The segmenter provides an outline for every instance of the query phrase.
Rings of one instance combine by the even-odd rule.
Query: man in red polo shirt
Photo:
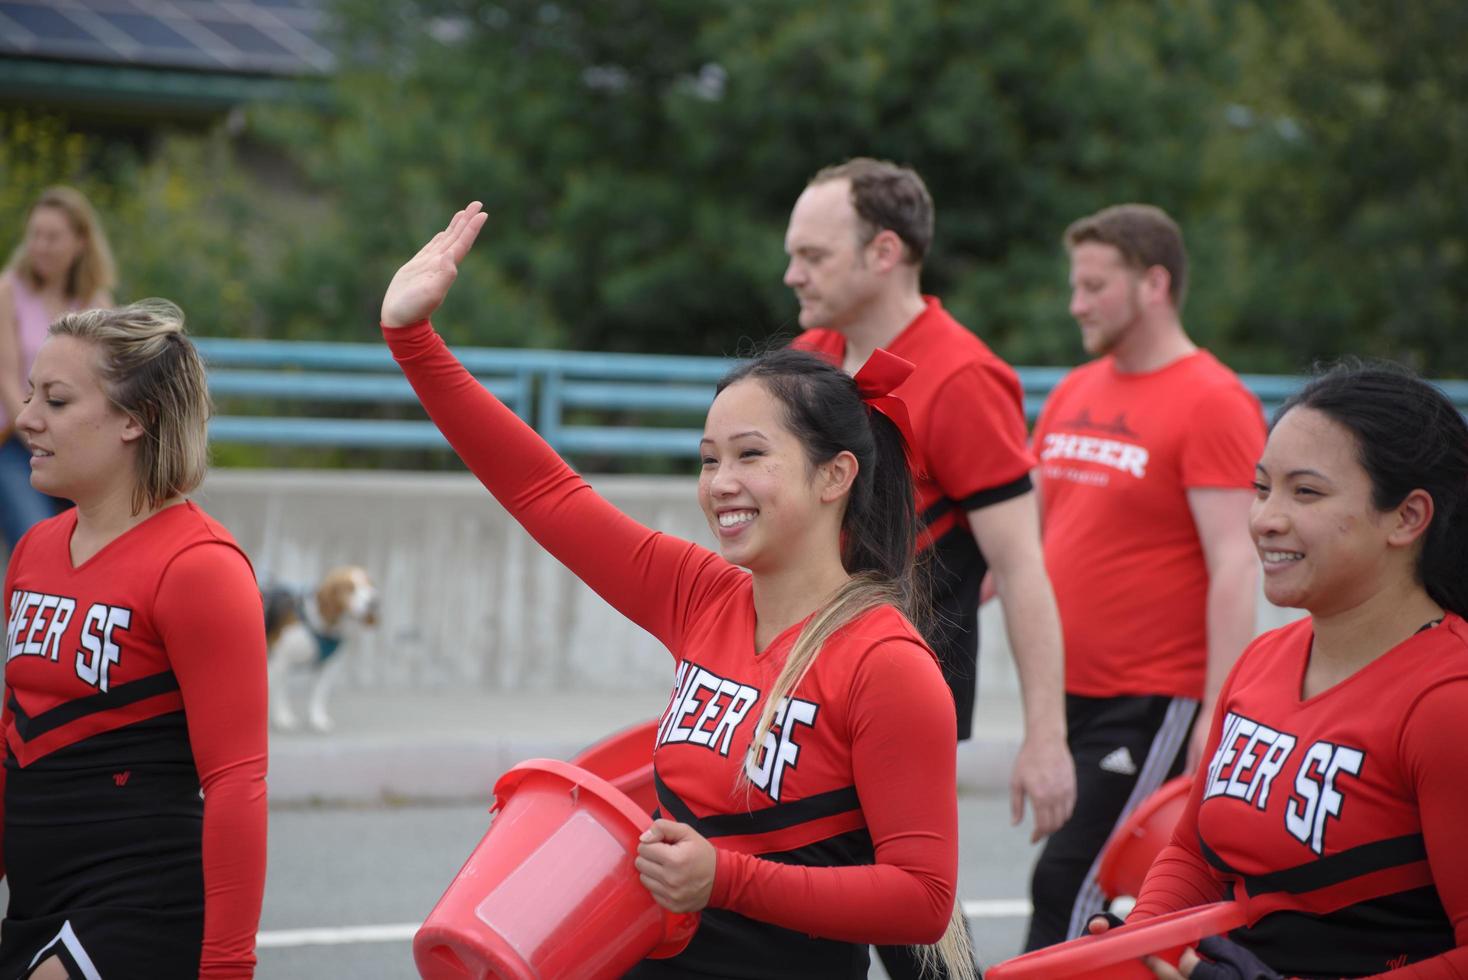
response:
[[[1023,694],[1025,737],[1011,776],[1012,819],[1018,824],[1027,797],[1034,813],[1034,839],[1053,832],[1067,821],[1075,799],[1075,772],[1067,746],[1062,691],[1063,661],[1058,613],[1043,562],[1021,391],[1015,372],[920,288],[921,266],[934,233],[931,197],[916,171],[887,162],[860,158],[818,172],[799,197],[791,214],[785,242],[789,260],[784,280],[799,298],[801,334],[793,345],[823,353],[854,373],[878,346],[915,363],[916,371],[896,392],[908,404],[916,439],[918,509],[930,551],[932,623],[927,632],[955,696],[960,740],[971,736],[978,646],[977,611],[981,581],[990,570],[1003,608]],[[919,975],[905,951],[886,948],[881,955],[894,980]]]

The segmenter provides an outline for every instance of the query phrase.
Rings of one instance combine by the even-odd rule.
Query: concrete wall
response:
[[[379,628],[351,664],[352,678],[358,686],[443,688],[469,685],[498,690],[667,690],[672,680],[671,662],[665,648],[613,610],[534,543],[473,478],[467,475],[297,471],[215,470],[197,496],[200,504],[229,527],[253,560],[260,580],[306,587],[334,564],[365,565],[384,595]],[[650,526],[707,543],[712,541],[696,505],[693,482],[686,480],[603,477],[592,482],[624,511]]]
[[[612,609],[534,543],[470,475],[333,471],[213,470],[196,499],[231,530],[253,560],[261,581],[307,586],[336,563],[365,565],[384,593],[380,627],[350,664],[350,685],[373,689],[476,687],[504,691],[664,691],[671,683],[671,661],[663,647]],[[593,484],[623,511],[652,527],[711,546],[712,540],[697,505],[693,479],[602,477],[591,477]],[[1018,692],[997,603],[990,603],[981,614],[981,693],[986,698],[1010,699]],[[1299,614],[1261,602],[1260,628],[1277,626]]]

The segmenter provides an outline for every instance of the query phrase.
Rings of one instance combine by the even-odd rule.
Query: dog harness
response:
[[[321,665],[335,655],[343,642],[343,638],[317,626],[308,610],[305,596],[295,589],[283,587],[273,587],[261,591],[267,632],[272,634],[288,610],[305,628],[313,639],[316,650],[316,664]]]
[[[318,664],[323,664],[331,658],[338,650],[342,642],[342,637],[338,635],[333,635],[317,627],[308,613],[304,597],[297,596],[295,600],[295,607],[299,621],[304,625],[312,637],[316,647]]]

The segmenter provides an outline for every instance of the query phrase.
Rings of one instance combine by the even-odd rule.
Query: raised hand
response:
[[[457,275],[458,266],[474,242],[487,217],[483,211],[481,202],[475,201],[455,214],[447,227],[436,235],[411,259],[396,272],[387,289],[381,308],[382,326],[393,328],[406,326],[428,318],[441,304]]]

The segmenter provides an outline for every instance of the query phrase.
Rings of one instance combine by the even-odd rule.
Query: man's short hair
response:
[[[934,223],[934,210],[931,197],[922,179],[913,169],[873,158],[860,157],[820,170],[809,182],[808,187],[844,178],[851,183],[851,202],[860,222],[861,243],[865,245],[883,230],[892,230],[904,244],[904,262],[913,265],[921,265],[932,242]]]
[[[1063,238],[1066,249],[1070,250],[1088,241],[1116,247],[1127,265],[1139,271],[1159,265],[1169,273],[1171,298],[1175,308],[1181,312],[1186,295],[1188,259],[1181,232],[1177,224],[1165,211],[1152,205],[1129,203],[1109,207],[1074,222],[1067,228]]]

